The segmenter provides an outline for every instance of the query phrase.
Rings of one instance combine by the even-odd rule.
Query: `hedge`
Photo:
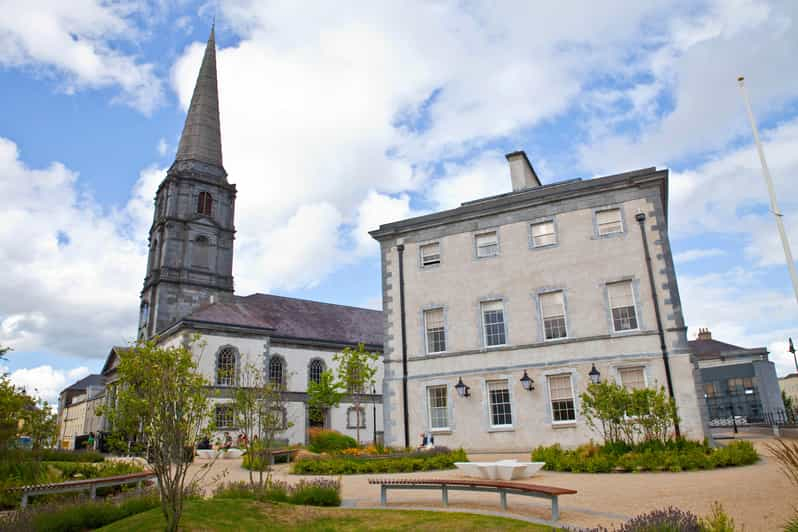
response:
[[[451,469],[455,467],[453,463],[467,461],[467,456],[464,450],[460,449],[454,451],[444,450],[413,453],[407,456],[382,458],[378,457],[356,457],[339,455],[328,458],[323,457],[303,458],[294,462],[292,472],[296,474],[312,474],[331,475],[385,473],[403,473],[407,472]]]
[[[340,489],[340,480],[320,479],[313,479],[309,480],[302,480],[293,486],[280,481],[272,480],[267,486],[253,488],[245,481],[232,482],[217,488],[214,492],[214,498],[252,499],[260,501],[283,502],[300,505],[319,506],[340,506],[341,502]]]
[[[531,454],[532,461],[546,462],[545,469],[555,471],[600,473],[611,472],[668,471],[672,472],[754,464],[760,457],[749,441],[735,441],[724,447],[711,448],[705,443],[678,440],[663,444],[642,444],[635,447],[587,444],[572,450],[565,450],[558,444],[548,447],[542,446],[533,450]]]
[[[309,436],[308,450],[315,453],[343,451],[345,449],[358,447],[358,445],[355,439],[351,437],[332,430],[320,429],[310,429]]]

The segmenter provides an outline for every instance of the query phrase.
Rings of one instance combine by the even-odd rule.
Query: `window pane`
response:
[[[570,421],[575,420],[575,413],[570,374],[563,375],[549,376],[548,379],[552,410],[552,417],[553,421]]]
[[[614,331],[632,330],[638,328],[633,296],[632,285],[630,281],[607,284],[609,301],[612,313]]]
[[[508,386],[507,381],[494,381],[488,383],[488,388],[490,404],[491,426],[501,426],[512,425],[512,411]]]
[[[641,366],[637,368],[624,368],[619,370],[622,385],[628,390],[643,389],[645,388],[645,381],[644,370]]]
[[[232,349],[226,348],[219,352],[217,359],[217,376],[216,381],[217,385],[232,386],[235,381],[235,353]]]
[[[270,359],[269,364],[269,382],[273,385],[279,385],[283,384],[283,363],[281,358],[275,356]]]
[[[554,339],[567,337],[564,304],[564,297],[562,291],[543,294],[540,295],[541,311],[543,318],[545,339]]]
[[[433,386],[428,388],[428,398],[430,422],[430,428],[437,429],[448,428],[447,390],[446,385],[442,386]]]
[[[543,222],[541,223],[533,224],[532,226],[533,246],[537,247],[549,245],[557,243],[557,236],[555,232],[554,222]]]
[[[495,232],[478,235],[476,237],[477,255],[480,257],[492,256],[498,254],[498,245],[497,236]]]
[[[446,344],[443,309],[426,310],[424,314],[427,339],[427,351],[430,353],[442,352],[446,350]]]
[[[596,213],[596,221],[598,228],[599,235],[603,235],[620,232],[622,231],[621,214],[619,209],[609,209],[611,210],[600,211]]]
[[[233,426],[233,411],[231,406],[225,405],[217,405],[215,408],[215,421],[218,428],[228,428]]]
[[[320,360],[316,359],[316,360],[311,361],[309,369],[309,382],[319,383],[321,379],[321,375],[324,370],[324,363]]]
[[[501,301],[482,303],[484,333],[486,345],[489,346],[502,345],[506,343],[503,313],[503,305]]]
[[[440,264],[440,243],[433,243],[421,246],[422,262],[422,266],[428,266]]]

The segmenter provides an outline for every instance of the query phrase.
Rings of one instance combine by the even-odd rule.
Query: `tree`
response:
[[[52,445],[56,437],[57,429],[57,418],[51,406],[48,402],[41,399],[37,400],[31,397],[26,397],[26,404],[20,416],[23,422],[21,429],[23,433],[30,437],[33,449],[38,449]]]
[[[20,420],[25,409],[30,403],[33,400],[27,396],[24,391],[12,384],[7,374],[2,374],[0,377],[0,452],[6,451],[14,446],[20,431]]]
[[[360,443],[360,423],[362,411],[361,406],[363,395],[369,388],[375,384],[375,377],[377,370],[375,363],[379,358],[379,354],[366,351],[364,343],[359,343],[357,349],[348,347],[333,356],[333,360],[337,363],[338,380],[344,390],[351,394],[356,412],[356,441]]]
[[[193,456],[193,450],[197,441],[207,428],[210,417],[210,406],[207,387],[210,383],[199,373],[191,348],[200,338],[194,337],[190,343],[173,347],[160,347],[155,340],[138,342],[128,350],[119,353],[118,380],[114,408],[106,410],[113,427],[129,431],[138,431],[146,442],[150,466],[157,477],[162,509],[168,531],[176,531],[182,514],[186,485],[186,475]]]
[[[308,408],[310,419],[315,422],[322,422],[325,411],[338,406],[345,395],[345,386],[340,382],[336,380],[333,372],[329,370],[325,370],[320,375],[319,382],[310,382],[308,386]]]
[[[258,471],[258,487],[262,488],[264,484],[263,471],[269,471],[272,460],[272,452],[276,435],[293,425],[287,420],[287,410],[282,385],[270,382],[266,376],[264,368],[247,363],[237,383],[237,387],[234,392],[233,411],[236,425],[247,435],[247,459],[249,463],[249,478],[251,487],[255,488],[254,470]],[[270,472],[266,479],[267,486],[271,481]]]

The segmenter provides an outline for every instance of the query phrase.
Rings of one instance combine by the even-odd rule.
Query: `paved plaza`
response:
[[[581,474],[543,471],[531,480],[535,483],[575,489],[579,494],[561,497],[561,524],[580,526],[612,525],[646,511],[672,506],[701,515],[708,514],[713,501],[719,501],[733,518],[748,531],[764,531],[780,529],[793,513],[798,490],[790,483],[766,448],[767,437],[752,440],[763,459],[755,465],[707,471],[659,473]],[[384,475],[342,475],[342,496],[346,506],[362,508],[379,507],[380,486],[369,485],[366,479]],[[449,508],[454,510],[500,512],[498,495],[481,493],[451,492],[449,498]],[[390,507],[442,508],[440,493],[436,491],[399,491],[388,494]],[[508,499],[510,514],[544,521],[550,518],[548,501],[510,495]],[[215,483],[213,479],[227,469],[224,481],[248,479],[248,472],[242,468],[240,460],[218,460],[205,477],[204,487],[209,492]],[[462,475],[458,470],[394,474],[391,476],[457,478]],[[307,477],[288,474],[288,464],[275,465],[274,477],[292,483]],[[483,461],[512,458],[528,460],[528,455],[475,455],[469,459]],[[192,468],[191,474],[204,462],[200,461]]]

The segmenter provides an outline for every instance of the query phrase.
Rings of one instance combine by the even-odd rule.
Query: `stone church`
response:
[[[332,356],[346,347],[364,343],[369,351],[381,353],[383,329],[382,312],[373,310],[265,294],[235,295],[233,273],[236,185],[230,182],[223,165],[217,80],[215,38],[212,30],[206,47],[175,159],[156,193],[153,221],[150,231],[148,264],[140,300],[139,338],[158,336],[163,345],[174,345],[195,334],[200,334],[205,344],[196,354],[201,371],[212,384],[215,404],[215,422],[221,431],[236,431],[229,402],[237,380],[236,376],[249,363],[264,367],[269,380],[284,386],[288,405],[283,417],[287,428],[280,437],[292,443],[304,443],[308,426],[307,389],[309,381],[318,381],[324,369],[334,369]],[[371,441],[382,428],[382,399],[380,394],[382,369],[379,363],[375,390],[369,390],[358,414],[349,397],[326,414],[323,426],[354,436],[359,423],[361,441]],[[119,347],[110,352],[103,372],[111,382]]]

